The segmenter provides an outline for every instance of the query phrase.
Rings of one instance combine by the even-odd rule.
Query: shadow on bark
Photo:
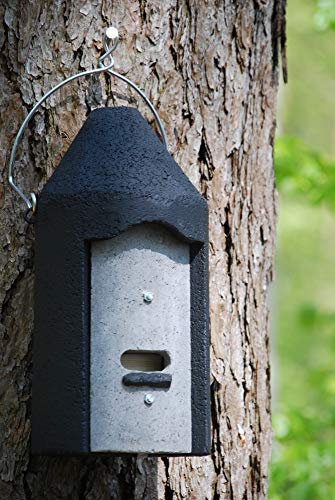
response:
[[[117,457],[84,457],[80,458],[66,457],[32,457],[25,479],[25,491],[27,499],[42,500],[46,499],[51,500],[59,499],[78,500],[124,500],[147,499],[154,500],[158,498],[157,458],[139,457],[135,458]]]

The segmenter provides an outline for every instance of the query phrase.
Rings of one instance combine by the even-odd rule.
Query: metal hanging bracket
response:
[[[27,206],[25,218],[29,223],[32,220],[27,216],[30,214],[35,215],[37,207],[37,197],[35,193],[31,192],[28,198],[15,183],[13,177],[13,170],[18,146],[25,129],[33,116],[46,99],[52,95],[56,91],[68,83],[76,79],[84,76],[106,72],[124,82],[134,89],[143,99],[153,114],[158,126],[164,145],[168,149],[167,137],[162,123],[154,106],[144,93],[130,80],[124,76],[116,72],[112,69],[114,65],[114,59],[112,55],[118,44],[119,40],[118,30],[114,27],[108,27],[104,36],[104,47],[105,51],[98,60],[98,67],[94,69],[85,71],[75,74],[60,82],[42,96],[42,97],[34,106],[24,120],[17,134],[13,144],[9,161],[8,176],[8,181],[10,185],[23,200]]]

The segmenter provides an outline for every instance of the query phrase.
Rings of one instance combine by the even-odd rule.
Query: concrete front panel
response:
[[[108,240],[95,241],[91,243],[91,331],[90,350],[91,354],[90,385],[90,425],[91,451],[99,452],[160,453],[191,453],[192,443],[191,389],[191,335],[190,312],[190,249],[188,244],[178,238],[166,228],[157,224],[149,223],[135,226],[119,236]],[[168,389],[125,386],[122,382],[123,376],[132,372],[122,366],[121,355],[127,351],[145,351],[166,352],[171,362],[162,372],[172,375],[171,385]],[[149,394],[155,399],[151,405],[145,404],[145,397]],[[152,296],[151,302],[145,301],[144,292]]]

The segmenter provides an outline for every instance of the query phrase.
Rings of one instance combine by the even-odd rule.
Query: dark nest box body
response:
[[[36,224],[36,272],[35,325],[33,349],[33,390],[32,449],[34,454],[141,453],[168,455],[202,455],[210,452],[209,344],[208,321],[208,205],[169,154],[137,110],[123,107],[111,109],[105,108],[92,112],[40,196]]]

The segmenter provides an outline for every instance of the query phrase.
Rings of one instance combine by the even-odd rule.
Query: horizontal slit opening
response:
[[[148,351],[132,350],[128,350],[122,354],[121,358],[121,362],[122,366],[128,370],[134,371],[151,372],[158,372],[164,370],[166,366],[170,363],[169,357],[166,351]]]

